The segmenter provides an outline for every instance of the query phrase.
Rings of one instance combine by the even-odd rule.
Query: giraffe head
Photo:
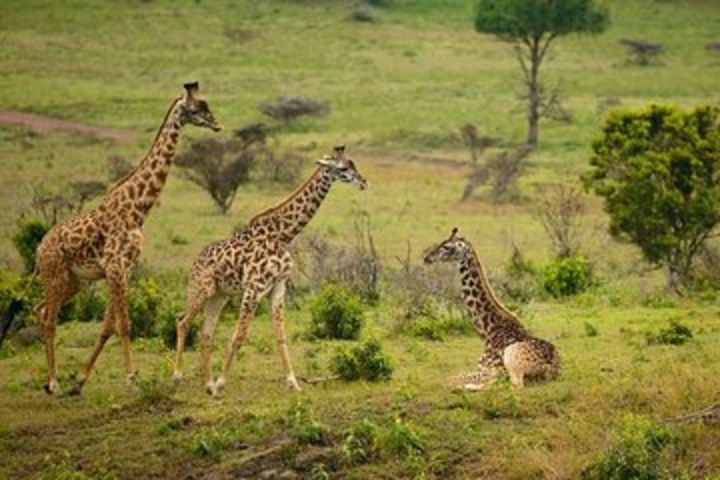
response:
[[[355,185],[361,190],[367,189],[368,184],[367,180],[358,172],[352,159],[348,158],[345,154],[345,146],[335,146],[332,155],[327,155],[317,162],[321,167],[330,177],[333,181],[339,181],[345,183],[351,183]]]
[[[185,91],[183,95],[179,100],[180,109],[180,120],[182,124],[190,124],[201,127],[209,128],[214,131],[219,131],[223,128],[215,119],[206,100],[199,95],[199,83],[195,81],[184,84]]]
[[[471,248],[467,241],[462,237],[458,236],[458,229],[456,226],[452,231],[450,237],[439,244],[431,248],[423,257],[425,263],[430,264],[438,262],[454,262],[464,260],[471,250]]]

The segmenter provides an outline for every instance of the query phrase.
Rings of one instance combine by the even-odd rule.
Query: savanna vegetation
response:
[[[489,8],[523,9],[534,3],[520,0],[362,0],[185,1],[141,0],[3,1],[0,5],[0,212],[0,395],[0,478],[375,478],[720,479],[720,436],[717,373],[720,369],[719,133],[717,80],[720,69],[720,4],[711,0],[566,0],[577,21],[543,20],[546,11],[524,16],[525,27],[499,24]],[[106,187],[127,173],[147,149],[170,101],[187,79],[198,79],[224,133],[185,129],[176,167],[145,227],[145,249],[131,281],[129,304],[138,381],[126,385],[118,340],[112,337],[81,397],[44,394],[45,356],[31,309],[41,294],[31,279],[37,243],[52,224],[97,204]],[[187,269],[200,248],[243,227],[254,214],[284,199],[313,169],[313,161],[342,143],[371,187],[363,192],[338,184],[293,246],[296,263],[286,314],[290,349],[303,392],[287,391],[266,303],[261,305],[223,395],[211,399],[202,389],[197,352],[188,351],[184,381],[171,381],[175,321],[182,308]],[[556,344],[562,359],[562,373],[556,381],[516,390],[504,376],[480,392],[451,391],[448,378],[472,370],[483,349],[459,298],[458,274],[450,266],[422,266],[422,251],[446,237],[454,225],[475,245],[499,297],[533,333]],[[96,339],[108,294],[100,283],[76,296],[60,313],[57,341],[61,387],[65,393]],[[120,141],[74,131],[40,129],[6,123],[7,112],[22,112],[113,130]],[[235,323],[237,303],[227,306],[216,331],[216,372]],[[197,324],[187,340],[191,348],[197,344]]]

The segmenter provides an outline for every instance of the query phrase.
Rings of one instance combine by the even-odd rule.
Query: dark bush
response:
[[[548,293],[557,298],[574,295],[585,291],[595,284],[595,281],[590,263],[583,257],[571,257],[556,260],[552,262],[543,269],[543,287]]]
[[[337,284],[325,284],[314,297],[310,307],[311,315],[310,336],[314,338],[354,340],[358,338],[363,324],[363,310],[359,298],[345,287]]]
[[[220,140],[213,138],[206,138],[192,142],[190,149],[176,156],[175,163],[182,168],[186,178],[202,188],[208,193],[223,214],[229,210],[240,186],[250,180],[250,172],[256,161],[256,158],[264,149],[252,143],[247,145],[242,139]]]
[[[12,238],[14,245],[22,259],[27,272],[31,272],[34,270],[36,258],[36,250],[42,239],[49,229],[47,223],[37,219],[29,219],[20,221],[17,229]]]
[[[375,15],[372,8],[366,5],[356,5],[352,10],[350,14],[350,19],[356,22],[374,23],[375,19]]]
[[[171,350],[176,348],[177,334],[176,323],[177,317],[166,315],[163,318],[163,322],[159,326],[160,330],[159,333],[166,347]],[[198,324],[195,322],[191,322],[187,330],[185,344],[186,348],[191,349],[195,344],[198,336],[199,330]]]
[[[295,120],[304,116],[311,116],[320,117],[327,116],[330,112],[329,102],[325,101],[317,100],[301,96],[282,96],[273,101],[264,102],[258,106],[258,110],[262,113],[276,120],[282,121],[286,125]]]
[[[636,39],[628,39],[624,38],[618,41],[622,45],[627,48],[628,59],[628,63],[641,66],[647,66],[656,62],[659,56],[663,51],[663,44]]]
[[[659,480],[663,478],[671,478],[665,476],[660,464],[661,455],[664,449],[675,440],[668,428],[645,418],[628,415],[622,419],[613,434],[614,438],[612,446],[583,471],[581,478],[585,480]]]
[[[693,338],[693,334],[691,329],[677,319],[671,319],[668,326],[659,330],[657,333],[647,333],[646,338],[649,345],[657,344],[672,345],[682,345]]]
[[[389,359],[383,352],[381,344],[375,339],[370,339],[349,349],[346,347],[339,348],[331,360],[331,370],[342,379],[348,381],[366,380],[369,381],[378,381],[389,380],[392,376],[393,368]]]
[[[107,295],[103,294],[99,289],[91,288],[80,292],[73,300],[71,304],[72,306],[69,315],[73,320],[81,322],[102,321],[107,303]]]
[[[274,183],[286,185],[293,185],[298,183],[302,175],[303,169],[307,162],[306,158],[302,155],[293,151],[273,151],[269,150],[255,163],[256,178],[262,183]]]

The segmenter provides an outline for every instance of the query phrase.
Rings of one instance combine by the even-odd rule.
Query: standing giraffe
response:
[[[479,371],[463,376],[463,388],[467,390],[479,390],[489,383],[498,373],[501,368],[505,368],[513,385],[521,387],[529,380],[552,380],[558,375],[560,361],[556,349],[551,343],[530,335],[512,312],[507,309],[496,297],[489,283],[483,266],[470,242],[463,238],[457,236],[458,229],[454,228],[449,238],[431,249],[424,257],[424,263],[429,264],[437,262],[457,262],[460,269],[463,299],[477,331],[485,338],[486,351],[479,363]]]
[[[314,216],[334,182],[352,183],[363,191],[368,183],[357,170],[352,160],[345,156],[345,146],[335,147],[333,154],[318,161],[319,166],[309,179],[284,201],[252,218],[247,227],[229,239],[213,243],[204,248],[194,262],[190,272],[185,309],[177,324],[177,349],[174,376],[176,380],[182,379],[181,362],[187,328],[195,316],[202,310],[204,314],[201,331],[201,354],[203,382],[208,393],[215,396],[224,386],[237,351],[243,343],[256,308],[263,296],[271,291],[271,306],[275,333],[289,388],[300,391],[292,366],[288,350],[283,316],[286,285],[293,265],[288,246]],[[211,362],[211,342],[217,319],[228,298],[243,293],[237,326],[229,343],[222,374],[213,382]]]
[[[184,84],[185,93],[175,100],[168,111],[150,150],[139,164],[127,175],[111,187],[98,207],[86,213],[56,225],[45,235],[37,250],[37,271],[45,297],[35,310],[41,324],[48,366],[48,382],[45,389],[48,394],[56,394],[59,388],[56,376],[55,343],[56,319],[61,306],[87,284],[104,278],[109,286],[110,297],[105,311],[100,334],[79,378],[70,393],[78,395],[87,381],[97,357],[116,327],[122,343],[124,366],[129,380],[133,375],[129,336],[130,328],[126,295],[130,270],[141,251],[143,237],[142,226],[149,212],[157,200],[167,179],[182,127],[187,123],[220,131],[221,127],[214,118],[206,101],[200,97],[198,82]]]

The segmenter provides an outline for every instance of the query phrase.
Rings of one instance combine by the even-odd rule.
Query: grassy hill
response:
[[[493,276],[507,263],[513,242],[538,265],[550,260],[550,243],[532,213],[534,184],[551,181],[576,184],[609,103],[630,107],[663,101],[687,107],[718,101],[719,54],[704,49],[706,43],[720,40],[720,3],[712,0],[606,0],[613,24],[603,36],[562,38],[544,67],[544,79],[560,91],[572,123],[543,122],[539,147],[520,181],[520,201],[493,205],[482,190],[465,203],[459,200],[470,165],[457,131],[464,123],[476,123],[482,132],[515,144],[525,137],[519,70],[510,45],[473,32],[473,0],[393,0],[375,11],[375,23],[350,21],[354,1],[49,1],[5,0],[0,3],[0,109],[21,111],[136,132],[136,143],[119,144],[69,133],[42,133],[0,124],[0,262],[17,270],[21,265],[10,239],[20,216],[29,212],[30,189],[38,184],[63,191],[71,180],[107,179],[106,160],[111,154],[139,160],[146,151],[167,108],[185,80],[197,79],[218,120],[229,130],[262,119],[256,105],[282,95],[303,95],[329,101],[332,111],[327,118],[302,121],[279,134],[282,145],[303,150],[308,164],[338,143],[345,143],[371,188],[363,192],[336,185],[307,232],[322,232],[338,243],[352,244],[356,220],[369,217],[380,256],[388,267],[395,267],[410,243],[413,263],[426,246],[443,238],[455,224],[472,240]],[[481,339],[461,334],[437,343],[397,334],[395,300],[387,298],[365,312],[370,331],[384,342],[396,368],[393,381],[379,385],[335,383],[307,386],[299,396],[286,393],[266,313],[254,322],[249,340],[223,398],[214,402],[201,393],[197,354],[189,354],[190,376],[176,391],[166,383],[171,355],[155,342],[135,342],[143,382],[139,392],[128,392],[123,380],[119,346],[112,339],[82,399],[49,399],[41,392],[45,360],[39,345],[0,349],[0,446],[9,454],[0,467],[0,477],[70,478],[79,471],[92,478],[189,477],[225,478],[291,469],[322,479],[321,463],[333,478],[573,478],[616,441],[620,422],[663,421],[717,402],[717,372],[720,367],[720,309],[715,298],[664,299],[660,273],[646,269],[634,248],[614,242],[605,232],[606,218],[597,199],[590,198],[583,252],[593,261],[602,283],[593,291],[563,302],[541,298],[522,306],[521,317],[535,333],[556,343],[564,359],[563,375],[554,383],[517,392],[504,383],[478,395],[450,393],[445,387],[447,376],[472,369],[481,351]],[[291,187],[242,187],[228,216],[218,215],[207,194],[175,172],[146,225],[143,259],[149,269],[181,277],[202,245],[225,236],[257,212],[285,198]],[[696,423],[672,429],[675,440],[661,455],[665,478],[720,478],[720,430]],[[379,456],[353,466],[333,464],[348,429],[366,419],[401,439],[418,434],[424,449],[407,453],[390,442]],[[295,369],[307,376],[332,355],[334,342],[309,342],[301,338],[310,314],[303,302],[288,318]],[[79,367],[97,333],[97,325],[72,323],[60,326],[60,367],[65,375]],[[309,447],[292,440],[290,419],[304,408],[329,431],[329,446]],[[662,42],[666,50],[659,64],[644,68],[626,64],[621,37]],[[683,346],[648,345],[645,334],[665,326],[673,318],[691,326],[695,338]],[[216,336],[216,361],[234,324],[225,321]],[[213,134],[187,127],[182,143]],[[590,335],[585,323],[598,328],[598,336]]]

